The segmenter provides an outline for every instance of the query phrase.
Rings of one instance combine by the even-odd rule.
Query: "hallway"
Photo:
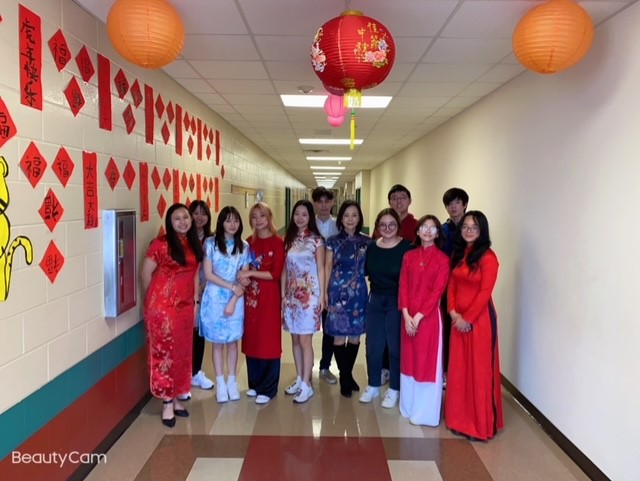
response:
[[[315,370],[313,379],[315,394],[306,404],[296,405],[284,394],[283,387],[295,373],[288,334],[283,334],[283,364],[278,397],[265,406],[258,406],[242,392],[242,400],[221,405],[215,401],[215,391],[194,390],[192,400],[187,403],[191,417],[177,420],[175,429],[164,428],[159,421],[160,403],[154,398],[146,405],[139,417],[107,454],[107,462],[96,467],[86,479],[90,481],[228,481],[351,480],[390,481],[418,479],[428,481],[587,481],[587,477],[546,435],[507,392],[504,396],[505,430],[489,443],[473,443],[454,436],[441,424],[439,428],[416,427],[400,416],[398,409],[382,409],[379,398],[369,405],[359,403],[357,397],[347,399],[340,396],[338,387],[319,380]],[[355,368],[355,376],[362,389],[367,384],[363,348]],[[239,386],[246,390],[246,370],[241,356],[238,374]],[[213,378],[208,351],[205,355],[205,371]],[[319,353],[321,336],[314,336],[315,353]],[[334,361],[332,369],[337,374]]]

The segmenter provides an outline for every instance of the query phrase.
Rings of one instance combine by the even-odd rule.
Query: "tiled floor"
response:
[[[160,401],[152,400],[133,424],[107,454],[109,462],[97,466],[87,477],[87,481],[204,481],[294,481],[353,481],[363,479],[370,481],[420,480],[425,481],[583,481],[588,479],[537,426],[509,395],[505,395],[505,430],[489,443],[474,443],[455,437],[445,429],[443,422],[439,428],[416,427],[400,416],[397,409],[386,410],[380,407],[380,398],[370,405],[359,404],[357,395],[348,400],[340,396],[338,385],[331,386],[317,379],[317,368],[314,373],[315,396],[306,404],[296,405],[283,392],[267,405],[259,406],[243,395],[242,400],[221,405],[216,403],[214,391],[193,390],[193,400],[187,403],[191,416],[187,419],[178,418],[175,429],[164,428],[160,422]],[[290,340],[284,335],[283,340],[283,358],[281,386],[285,386],[295,372],[291,356]],[[363,348],[355,370],[355,378],[363,387],[366,383]],[[246,370],[241,359],[238,373],[240,387],[246,388]],[[204,369],[213,377],[208,349]],[[314,337],[317,358],[319,353],[320,333]]]

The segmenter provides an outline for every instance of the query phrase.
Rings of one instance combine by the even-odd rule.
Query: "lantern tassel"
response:
[[[356,89],[350,89],[345,92],[344,98],[344,102],[345,107],[352,108],[361,106],[361,99],[362,95],[360,90]]]
[[[350,150],[354,150],[355,146],[356,126],[356,118],[355,109],[352,109],[351,113],[350,126]]]

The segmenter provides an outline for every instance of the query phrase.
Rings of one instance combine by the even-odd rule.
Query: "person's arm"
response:
[[[328,305],[328,289],[332,271],[333,265],[333,251],[327,249],[325,250],[324,273],[324,281],[323,285],[324,299],[324,303],[325,309]]]
[[[149,257],[145,257],[143,263],[140,275],[143,289],[146,291],[151,281],[153,273],[157,267],[157,263]]]
[[[325,247],[322,242],[316,249],[315,254],[320,291],[320,306],[321,310],[325,309]]]
[[[205,278],[206,280],[220,287],[231,290],[234,295],[241,296],[244,290],[238,283],[232,282],[226,280],[216,274],[213,269],[213,265],[211,261],[208,257],[203,258],[203,263]]]
[[[409,264],[411,256],[407,253],[403,256],[401,267],[399,280],[398,297],[398,307],[401,311],[406,309],[408,314],[409,300],[409,292],[410,266]]]
[[[497,278],[499,264],[495,252],[488,250],[479,261],[478,268],[481,276],[480,287],[472,302],[464,312],[460,313],[463,319],[468,323],[473,324],[475,320],[479,317],[482,311],[486,309],[491,298],[492,294]]]

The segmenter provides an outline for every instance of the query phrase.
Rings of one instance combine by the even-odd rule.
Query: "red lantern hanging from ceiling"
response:
[[[326,22],[316,33],[311,49],[311,64],[326,89],[333,94],[344,92],[346,106],[355,107],[360,105],[361,91],[374,87],[383,82],[390,72],[395,58],[395,44],[390,32],[384,25],[356,10],[345,10],[341,15]],[[355,135],[355,114],[351,114],[351,126],[352,148]]]

